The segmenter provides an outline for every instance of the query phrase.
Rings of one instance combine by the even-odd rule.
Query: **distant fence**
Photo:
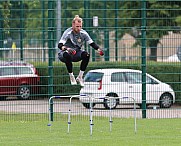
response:
[[[21,60],[21,53],[23,57],[23,61],[32,62],[42,62],[46,61],[47,63],[48,59],[48,48],[22,48],[24,49],[18,48],[0,48],[1,53],[2,57],[8,60]],[[56,51],[55,54],[56,55],[57,55],[57,51],[54,49]]]

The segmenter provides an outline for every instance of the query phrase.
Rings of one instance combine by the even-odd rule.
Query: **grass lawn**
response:
[[[72,118],[70,128],[70,133],[67,133],[67,116],[63,116],[65,117],[60,120],[52,122],[52,126],[47,126],[49,120],[40,116],[40,119],[36,114],[36,121],[32,120],[25,120],[23,121],[18,118],[14,120],[10,121],[0,120],[1,129],[0,136],[0,146],[110,146],[159,146],[179,146],[181,141],[181,119],[137,119],[137,134],[134,133],[134,119],[127,119],[113,118],[112,129],[111,133],[109,130],[109,118],[95,118],[93,122],[94,123],[93,130],[93,134],[94,135],[90,136],[90,124],[88,118]]]

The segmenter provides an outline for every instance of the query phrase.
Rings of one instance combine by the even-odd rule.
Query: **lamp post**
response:
[[[93,16],[93,28],[94,26],[93,32],[94,40],[96,40],[97,39],[96,34],[96,30],[98,26],[98,16]],[[95,54],[95,50],[92,50],[92,61],[95,61],[96,55]]]

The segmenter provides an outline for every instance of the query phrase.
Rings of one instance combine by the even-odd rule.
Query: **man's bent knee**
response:
[[[89,61],[90,55],[88,52],[82,52],[81,57],[83,58],[81,59],[86,59],[87,60],[88,59]]]
[[[64,62],[64,63],[68,61],[71,61],[71,56],[66,52],[60,52],[62,53],[58,53],[58,57],[60,61]]]

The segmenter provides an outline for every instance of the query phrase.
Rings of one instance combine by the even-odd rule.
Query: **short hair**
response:
[[[75,15],[75,16],[72,21],[72,23],[76,23],[74,22],[77,21],[80,23],[84,21],[81,19],[83,18],[79,17],[79,15]]]

